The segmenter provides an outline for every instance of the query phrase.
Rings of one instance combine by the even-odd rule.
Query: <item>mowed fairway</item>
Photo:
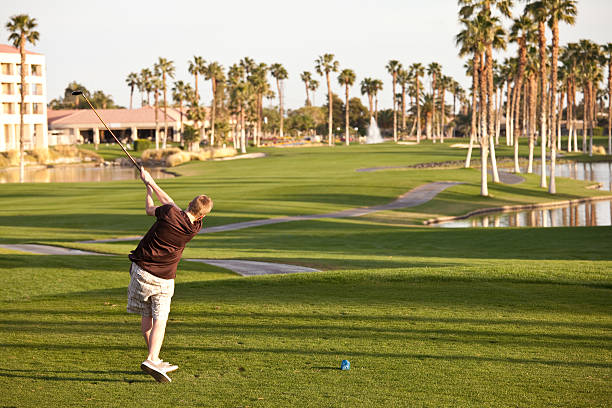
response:
[[[144,187],[138,182],[3,185],[0,195],[0,244],[21,243],[53,244],[108,253],[113,256],[56,256],[34,255],[0,249],[1,282],[0,307],[0,406],[217,406],[221,407],[348,406],[530,406],[605,407],[612,401],[612,227],[435,230],[421,225],[423,219],[501,205],[552,201],[538,186],[539,176],[530,174],[521,185],[489,185],[491,198],[479,198],[479,170],[458,168],[389,170],[367,173],[354,171],[359,168],[462,160],[466,151],[427,143],[420,146],[392,145],[263,150],[270,155],[263,159],[188,164],[174,169],[183,176],[158,183],[182,206],[202,191],[211,195],[216,205],[205,226],[291,215],[316,214],[387,203],[416,186],[433,181],[461,181],[425,205],[354,218],[301,221],[197,236],[186,248],[185,258],[249,259],[309,266],[323,271],[309,274],[243,278],[228,271],[196,262],[181,261],[162,358],[180,365],[169,384],[158,384],[138,368],[145,355],[138,317],[125,313],[129,262],[126,255],[138,242],[86,243],[75,242],[143,234],[154,219],[144,216]],[[583,189],[588,183],[558,179],[558,200],[607,193]],[[343,358],[351,361],[351,371],[339,371]]]

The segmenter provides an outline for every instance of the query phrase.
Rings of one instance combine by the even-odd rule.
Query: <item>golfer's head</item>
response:
[[[199,195],[194,198],[189,204],[186,210],[191,214],[197,219],[200,219],[207,215],[213,208],[213,201],[206,195]]]

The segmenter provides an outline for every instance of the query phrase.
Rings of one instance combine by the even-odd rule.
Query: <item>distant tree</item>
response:
[[[276,79],[279,101],[280,130],[280,135],[281,139],[284,135],[283,133],[284,127],[283,97],[282,81],[288,78],[288,74],[285,68],[279,63],[273,63],[270,68],[271,75]]]
[[[313,96],[313,100],[314,102],[315,93],[319,86],[319,81],[313,78],[309,81],[308,90],[312,92]]]
[[[189,61],[188,66],[188,72],[194,76],[195,88],[195,100],[196,104],[199,104],[199,100],[200,98],[199,94],[198,81],[198,75],[203,74],[206,68],[206,61],[200,56],[194,56],[192,61]]]
[[[612,155],[612,42],[602,45],[602,53],[604,56],[604,61],[607,66],[608,70],[608,155]]]
[[[222,65],[215,61],[208,64],[203,71],[204,76],[207,80],[211,80],[212,90],[211,115],[211,126],[210,145],[214,147],[215,139],[215,134],[216,114],[217,102],[218,98],[217,91],[217,84],[224,81],[224,73]]]
[[[360,91],[362,95],[366,95],[367,93],[369,108],[369,113],[372,118],[374,110],[373,103],[373,97],[375,92],[374,85],[374,79],[368,77],[363,79],[360,84]]]
[[[8,39],[12,43],[14,47],[19,49],[21,60],[20,85],[20,134],[19,138],[20,150],[19,154],[20,172],[20,183],[24,183],[24,126],[26,83],[25,81],[26,73],[26,44],[30,43],[34,46],[39,39],[39,32],[35,30],[37,26],[36,18],[32,18],[25,14],[12,16],[6,26],[10,34]]]
[[[155,66],[155,68],[159,75],[161,75],[162,83],[162,87],[164,99],[164,130],[163,145],[163,149],[165,149],[167,144],[168,129],[167,122],[167,77],[174,78],[175,67],[174,66],[173,61],[168,60],[165,58],[159,57],[158,62]]]
[[[349,122],[349,88],[354,84],[355,80],[355,74],[353,70],[349,69],[345,69],[338,75],[338,80],[339,84],[345,86],[345,101],[346,99],[345,108],[345,141],[347,146],[349,145],[349,141],[350,137],[349,128],[350,127]]]
[[[420,143],[421,133],[421,112],[420,105],[421,101],[420,88],[420,82],[419,78],[424,75],[425,71],[424,66],[420,63],[415,63],[410,66],[410,71],[411,75],[414,79],[415,83],[416,95],[415,99],[416,103],[416,113],[417,135],[417,143]]]
[[[131,72],[126,78],[126,83],[130,89],[130,109],[134,108],[133,107],[133,98],[134,88],[138,86],[139,82],[139,78],[137,73]]]
[[[322,76],[325,75],[327,83],[328,97],[328,106],[332,104],[332,96],[331,85],[329,76],[330,72],[337,72],[339,68],[339,62],[334,58],[334,54],[327,53],[321,56],[315,60],[315,67],[318,74]],[[329,110],[328,123],[328,142],[331,147],[333,145],[332,134],[332,112],[333,111]]]
[[[357,132],[362,135],[365,135],[366,130],[369,125],[370,117],[368,109],[363,104],[359,97],[354,97],[349,100],[349,123],[351,128],[357,128]]]
[[[408,87],[409,83],[411,79],[410,73],[405,69],[400,69],[397,74],[397,81],[401,88],[401,108],[402,112],[401,117],[401,130],[403,134],[406,130],[406,91]]]
[[[397,142],[397,121],[396,98],[396,88],[397,78],[398,72],[402,69],[402,65],[399,61],[395,60],[390,60],[386,67],[387,71],[392,75],[392,79],[393,107],[393,137],[395,142]]]
[[[383,81],[379,79],[374,79],[372,83],[372,86],[375,103],[375,111],[374,115],[376,120],[378,120],[378,92],[383,90]]]
[[[309,89],[310,81],[312,81],[312,74],[308,71],[304,71],[300,76],[301,80],[305,83],[306,97],[305,106],[311,106],[311,103],[309,95]]]
[[[172,96],[174,101],[179,104],[180,118],[180,142],[182,147],[184,144],[184,135],[183,116],[184,114],[183,109],[183,105],[185,101],[193,100],[194,96],[194,92],[190,85],[181,80],[175,82],[174,86],[172,89]]]
[[[150,69],[146,68],[143,68],[140,73],[139,77],[139,81],[145,92],[146,92],[147,96],[146,102],[149,107],[150,105],[150,92],[151,94],[153,87],[152,89],[151,79],[153,75]],[[141,102],[141,107],[142,105],[142,100]]]

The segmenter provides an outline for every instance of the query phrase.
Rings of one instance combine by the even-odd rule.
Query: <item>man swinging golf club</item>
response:
[[[148,350],[147,358],[141,365],[141,369],[152,376],[159,382],[170,382],[171,380],[167,373],[175,370],[179,367],[159,359],[159,355],[163,340],[172,297],[174,293],[174,280],[178,264],[185,246],[202,228],[202,219],[212,210],[213,201],[207,195],[199,195],[192,200],[184,212],[174,202],[171,197],[162,190],[147,171],[141,168],[141,178],[146,186],[146,215],[156,216],[156,221],[142,239],[136,249],[129,254],[131,262],[127,312],[141,314],[141,328]],[[153,198],[154,193],[162,205],[155,206]]]

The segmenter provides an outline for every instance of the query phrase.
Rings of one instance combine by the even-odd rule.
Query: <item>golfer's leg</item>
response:
[[[142,333],[146,343],[148,350],[149,348],[149,343],[150,335],[152,328],[153,320],[151,316],[144,316],[143,314],[141,321],[141,327]]]
[[[159,359],[159,355],[163,341],[165,333],[167,319],[153,319],[152,329],[151,329],[149,337],[149,353],[147,359],[156,363]]]

